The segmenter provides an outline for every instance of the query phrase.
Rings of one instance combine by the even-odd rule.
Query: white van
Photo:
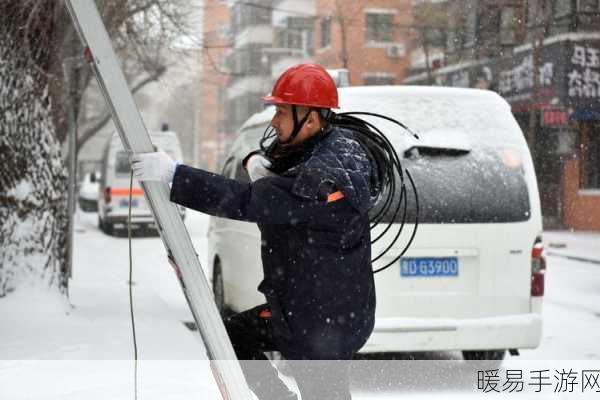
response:
[[[393,124],[376,119],[366,118],[382,130],[395,147],[404,168],[409,170],[417,187],[420,208],[418,229],[414,242],[406,254],[389,268],[375,275],[377,301],[375,329],[361,352],[436,351],[461,350],[465,359],[503,359],[506,350],[530,349],[539,346],[542,332],[541,312],[545,266],[541,242],[542,222],[538,190],[532,161],[525,139],[506,102],[496,93],[484,90],[431,87],[372,87],[339,88],[341,111],[364,111],[380,113],[401,121],[421,137],[417,140]],[[212,217],[209,228],[209,254],[215,298],[220,307],[240,311],[265,301],[256,288],[262,278],[259,231],[254,224]],[[273,115],[273,109],[269,108],[250,118],[242,128],[222,171],[224,175],[247,183],[248,177],[240,162],[249,151],[258,148],[258,141]],[[415,223],[415,196],[408,191],[408,221],[399,240],[387,254],[375,263],[374,269],[393,260],[407,242]],[[373,256],[379,255],[394,235],[387,235],[387,242],[383,239],[372,245]],[[382,226],[372,232],[373,239],[382,230]]]
[[[129,209],[130,166],[129,157],[122,144],[119,135],[115,132],[107,142],[103,152],[101,176],[98,197],[98,224],[101,230],[108,234],[112,234],[115,229],[126,229]],[[145,201],[143,190],[134,176],[132,191],[132,228],[155,228],[154,219]],[[176,133],[171,131],[162,131],[158,132],[150,132],[151,141],[157,149],[162,149],[174,159],[182,162],[182,151]],[[183,219],[185,211],[184,207],[178,207]]]

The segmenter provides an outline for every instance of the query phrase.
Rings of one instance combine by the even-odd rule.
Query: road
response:
[[[519,359],[532,360],[578,359],[591,360],[600,359],[600,347],[591,333],[600,333],[600,265],[553,256],[548,256],[547,262],[546,285],[543,310],[544,324],[542,343],[538,349],[522,351]],[[153,288],[168,304],[176,309],[181,319],[189,318],[186,305],[171,271],[165,261],[162,244],[158,236],[135,237],[133,244],[133,259],[140,285]],[[103,262],[111,265],[122,264],[121,273],[127,266],[127,239],[123,234],[116,237],[105,235],[97,229],[95,213],[81,213],[78,221],[77,244],[75,255],[76,265],[95,265],[99,253],[103,253]],[[197,213],[188,213],[186,225],[201,259],[202,265],[206,268],[205,251],[206,246],[205,235],[207,218]],[[113,268],[105,268],[101,273],[115,273]],[[457,355],[450,353],[444,356],[448,359],[455,359]],[[79,271],[74,270],[75,278]]]
[[[127,286],[128,272],[128,242],[125,235],[107,236],[98,230],[95,213],[81,213],[77,215],[73,275],[70,286],[70,300],[74,308],[67,315],[49,314],[45,308],[34,311],[14,311],[12,306],[0,307],[0,313],[7,322],[0,331],[3,348],[0,359],[22,360],[27,359],[114,360],[98,373],[105,373],[107,382],[112,379],[122,390],[117,398],[130,398],[125,393],[130,386],[131,366],[122,362],[132,358]],[[141,359],[146,361],[140,380],[141,391],[149,394],[146,399],[165,392],[169,398],[186,398],[203,392],[210,399],[216,391],[206,365],[184,363],[204,358],[203,346],[197,333],[190,331],[184,324],[192,319],[176,279],[166,260],[164,247],[157,236],[137,236],[133,241],[134,287],[134,302]],[[538,349],[521,351],[520,357],[507,356],[503,369],[521,369],[524,375],[535,368],[581,368],[579,360],[585,360],[600,370],[600,347],[597,339],[600,328],[600,265],[548,256],[543,316],[544,320],[543,339]],[[358,400],[402,398],[408,394],[413,398],[438,398],[442,392],[445,398],[475,397],[482,394],[477,388],[477,371],[462,363],[459,351],[431,354],[397,354],[398,361],[360,361],[353,364],[353,397]],[[80,398],[65,396],[68,386],[77,381],[88,398],[105,398],[106,389],[91,396],[86,381],[96,386],[95,373],[100,366],[96,363],[76,367],[62,361],[49,364],[0,364],[4,377],[0,382],[13,398]],[[205,247],[206,217],[189,212],[186,224],[204,267]],[[25,385],[21,371],[28,371],[28,380],[37,374],[51,383],[51,378],[70,377],[65,383],[49,385],[45,388]],[[147,360],[161,360],[163,368],[179,372],[174,375],[154,375],[152,379],[142,377],[150,368]],[[190,371],[196,371],[206,379],[199,379],[193,386],[189,380]],[[187,360],[174,363],[166,360]],[[521,398],[516,393],[510,398]],[[114,375],[120,369],[125,372]],[[537,399],[546,397],[530,396]]]
[[[542,344],[535,350],[521,350],[521,356],[507,356],[503,364],[503,368],[529,370],[554,365],[558,368],[573,366],[568,360],[600,360],[600,347],[596,338],[600,332],[600,265],[571,260],[550,255],[547,259],[546,287],[543,311],[544,323]],[[403,354],[394,356],[401,361],[395,361],[392,368],[387,363],[378,364],[372,361],[355,365],[354,392],[356,398],[392,398],[406,392],[413,394],[430,392],[433,387],[443,387],[445,391],[465,393],[473,393],[474,376],[471,370],[456,366],[456,361],[461,359],[461,352],[445,352],[433,354]],[[151,253],[151,260],[138,267],[145,270],[139,274],[145,279],[144,284],[154,286],[160,294],[173,308],[178,310],[179,320],[190,318],[186,307],[183,303],[174,279],[170,278],[171,272],[164,264],[161,245],[158,238],[135,239],[134,258],[146,260]],[[205,235],[207,218],[199,214],[189,213],[186,223],[202,262],[206,266],[205,254],[206,242]],[[124,260],[126,255],[126,239],[109,237],[98,232],[94,222],[84,225],[90,237],[102,235],[108,247],[112,248],[120,260]],[[375,375],[372,370],[393,370],[397,372],[378,379],[361,379],[365,376]],[[406,361],[411,359],[426,360],[422,362]],[[432,385],[431,379],[437,379],[437,384]],[[89,215],[83,218],[90,221]]]

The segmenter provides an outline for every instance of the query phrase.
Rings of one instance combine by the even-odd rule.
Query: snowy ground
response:
[[[539,349],[523,351],[521,358],[532,359],[575,359],[600,360],[600,233],[546,232],[544,238],[547,263],[546,284],[544,302],[544,335]]]
[[[1,359],[116,359],[129,360],[132,356],[131,326],[129,312],[128,275],[128,241],[125,234],[121,237],[107,236],[97,229],[96,213],[78,213],[76,228],[73,275],[69,285],[69,299],[72,306],[60,308],[46,304],[47,298],[38,292],[38,298],[30,298],[31,293],[17,293],[0,302],[0,314],[4,316],[18,313],[19,320],[9,325],[4,325],[0,334],[3,344]],[[182,322],[193,320],[174,274],[167,261],[164,248],[157,236],[135,237],[132,244],[134,273],[134,304],[140,359],[196,359],[204,357],[204,351],[197,338]],[[201,254],[204,242],[199,240],[205,234],[199,230],[206,224],[190,223],[190,231]]]
[[[70,283],[69,306],[35,289],[22,290],[0,301],[0,399],[59,399],[132,398],[133,353],[128,294],[128,238],[108,236],[97,230],[96,213],[79,213],[77,217],[73,276]],[[135,237],[133,244],[134,276],[134,302],[140,363],[139,398],[221,398],[211,378],[203,347],[198,335],[183,324],[192,319],[175,277],[166,261],[164,248],[158,237]],[[566,232],[548,232],[545,236],[548,258],[544,312],[544,334],[541,346],[535,350],[522,351],[520,357],[509,357],[504,363],[505,368],[532,370],[526,366],[576,368],[584,361],[587,368],[600,369],[600,234],[582,234]],[[466,380],[456,373],[456,353],[438,355],[447,361],[430,362],[420,369],[405,361],[394,364],[399,371],[393,380],[375,383],[356,374],[353,392],[356,399],[388,399],[409,396],[418,398],[449,397],[473,397],[484,394],[473,390],[476,374]],[[186,224],[199,254],[204,256],[206,217],[189,211]],[[532,398],[566,398],[535,393]],[[414,375],[415,370],[429,370],[425,377]],[[509,398],[520,397],[516,393]]]

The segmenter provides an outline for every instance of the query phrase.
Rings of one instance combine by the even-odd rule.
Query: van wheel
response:
[[[483,351],[462,351],[463,359],[466,360],[503,360],[505,356],[506,350],[485,350]]]
[[[114,231],[114,228],[113,224],[107,222],[100,218],[102,217],[98,216],[98,225],[101,231],[108,235],[112,235]]]
[[[213,270],[212,285],[214,300],[216,304],[218,310],[222,316],[225,314],[225,297],[223,280],[222,269],[219,261],[215,261]]]

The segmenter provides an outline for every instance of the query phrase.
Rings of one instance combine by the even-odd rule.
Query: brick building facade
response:
[[[456,0],[446,2],[449,25],[445,27],[446,43],[443,67],[435,69],[432,74],[434,84],[463,87],[477,87],[496,91],[510,103],[514,116],[524,132],[534,160],[540,192],[545,228],[571,228],[583,230],[600,230],[600,113],[597,108],[600,97],[600,7],[599,1],[531,0]],[[407,78],[406,84],[432,84],[426,73],[418,72]]]
[[[360,1],[316,0],[315,35],[315,61],[325,67],[334,69],[345,68],[349,70],[349,80],[351,85],[380,85],[399,84],[406,76],[410,59],[409,27],[412,22],[411,0],[382,0]]]
[[[329,69],[348,68],[351,85],[377,85],[400,84],[408,72],[410,58],[409,27],[411,23],[411,0],[378,0],[356,1],[328,0],[266,0],[240,1],[206,0],[204,12],[204,38],[201,122],[201,150],[202,166],[211,170],[218,169],[228,146],[233,140],[238,129],[245,120],[263,107],[260,97],[268,93],[277,77],[290,66],[301,62],[314,61]]]
[[[226,111],[223,107],[223,101],[229,78],[229,75],[222,65],[221,61],[227,52],[231,42],[229,35],[229,8],[226,2],[219,0],[204,0],[204,7],[202,63],[200,105],[198,112],[199,127],[198,131],[200,136],[198,153],[200,166],[214,171],[226,149],[227,141],[226,121],[228,117]]]

